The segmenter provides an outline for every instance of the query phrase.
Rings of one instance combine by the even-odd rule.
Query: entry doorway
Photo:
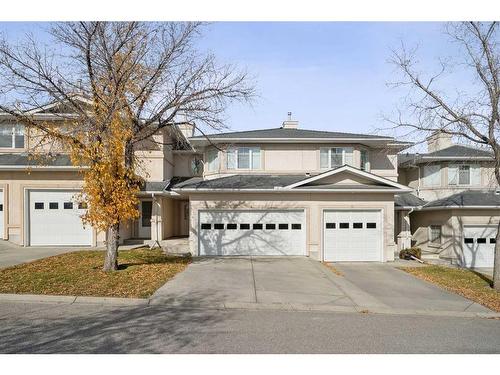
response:
[[[142,200],[139,205],[139,209],[140,213],[138,229],[138,235],[140,238],[144,238],[151,239],[151,228],[152,208],[152,204],[153,204],[152,200]]]

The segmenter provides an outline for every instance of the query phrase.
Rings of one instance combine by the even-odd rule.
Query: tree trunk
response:
[[[103,271],[114,271],[118,270],[118,256],[119,234],[119,224],[115,224],[109,228],[107,232],[106,249],[106,253]]]
[[[496,243],[495,242],[494,256],[493,278],[493,288],[498,291],[500,292],[500,221],[497,228]]]

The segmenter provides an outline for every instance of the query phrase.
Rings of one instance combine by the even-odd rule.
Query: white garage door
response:
[[[260,210],[243,211],[239,210],[233,211],[199,211],[199,255],[278,255],[306,255],[305,238],[305,216],[304,211],[288,211]]]
[[[324,261],[382,261],[382,239],[381,216],[380,211],[356,211],[325,211],[323,223],[324,243]]]
[[[467,267],[493,267],[494,261],[494,254],[495,242],[497,230],[496,226],[463,226],[463,265]]]
[[[29,245],[33,246],[56,245],[72,245],[87,246],[91,245],[92,235],[92,230],[90,226],[84,228],[80,217],[85,211],[83,207],[74,201],[75,191],[48,190],[34,190],[28,192],[29,222],[28,230],[29,232]]]

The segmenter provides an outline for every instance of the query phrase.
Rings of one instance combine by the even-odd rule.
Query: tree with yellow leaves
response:
[[[107,251],[103,270],[117,270],[117,261],[120,224],[139,217],[137,194],[143,181],[137,172],[140,165],[135,153],[141,143],[152,139],[153,135],[164,130],[172,134],[172,139],[183,139],[174,134],[180,130],[174,125],[178,118],[196,123],[199,130],[204,133],[202,126],[217,130],[222,129],[224,109],[233,101],[249,101],[253,95],[253,87],[246,74],[229,65],[219,65],[212,54],[200,53],[195,47],[196,38],[200,35],[203,25],[199,23],[94,22],[55,23],[50,30],[53,44],[43,47],[29,34],[23,43],[14,46],[6,40],[0,40],[0,91],[3,95],[0,110],[10,114],[30,131],[40,134],[39,144],[50,142],[56,143],[70,154],[73,165],[82,167],[84,183],[80,199],[87,203],[88,209],[83,218],[84,223],[106,232]],[[28,110],[50,101],[64,104],[68,108],[58,123],[37,120]]]

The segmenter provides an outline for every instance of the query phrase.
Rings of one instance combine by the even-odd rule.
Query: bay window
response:
[[[353,147],[336,147],[332,148],[320,148],[320,169],[326,169],[336,168],[344,165],[353,165]]]
[[[219,153],[217,149],[212,149],[207,152],[207,157],[206,161],[207,169],[210,172],[217,171],[219,168],[219,160],[218,155]]]
[[[0,124],[0,148],[24,148],[24,126],[19,124]]]
[[[259,147],[239,147],[237,148],[232,148],[227,151],[227,169],[249,169],[253,170],[261,168],[261,153]]]

